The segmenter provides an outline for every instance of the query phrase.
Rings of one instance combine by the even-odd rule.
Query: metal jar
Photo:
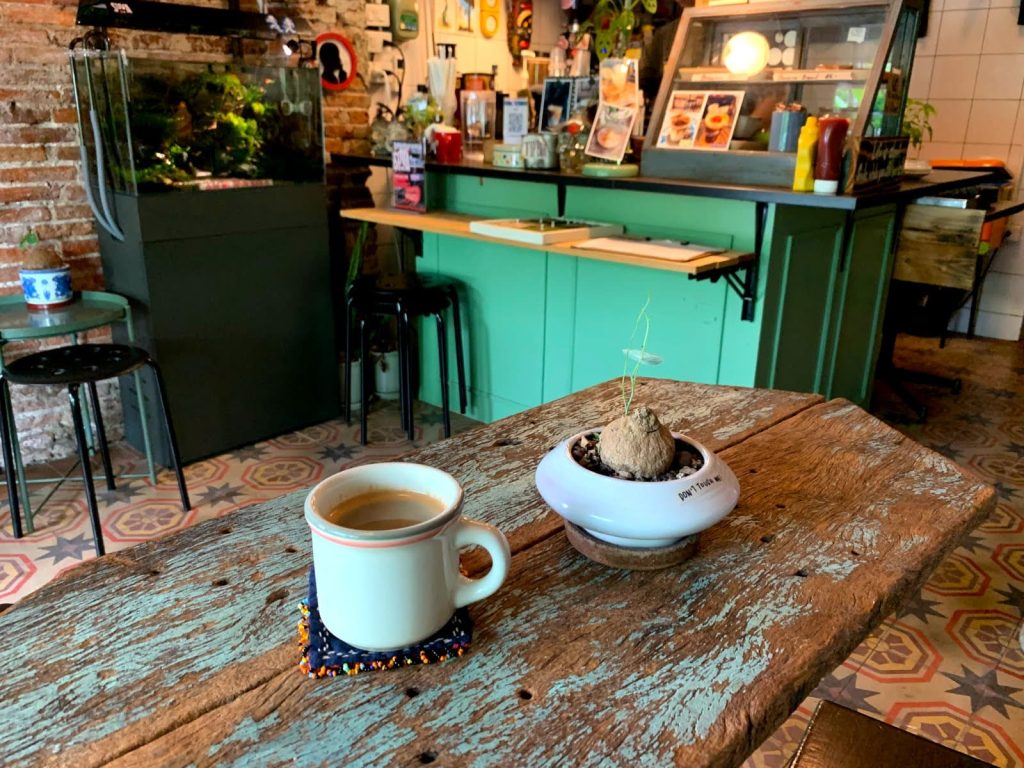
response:
[[[553,169],[558,167],[557,134],[548,132],[526,134],[522,140],[522,155],[525,168],[530,169]]]

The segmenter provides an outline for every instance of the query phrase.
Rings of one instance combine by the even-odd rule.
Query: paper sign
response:
[[[847,42],[856,43],[863,43],[866,39],[866,27],[850,27],[848,33]]]
[[[529,98],[506,98],[503,103],[503,140],[504,144],[516,145],[520,144],[524,135],[529,132]]]
[[[417,212],[426,212],[425,184],[426,180],[425,165],[425,147],[423,142],[401,142],[397,141],[393,143],[392,162],[392,207]]]

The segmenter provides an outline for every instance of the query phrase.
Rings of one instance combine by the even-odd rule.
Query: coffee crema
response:
[[[439,499],[429,495],[413,491],[388,489],[363,493],[344,500],[333,507],[325,518],[333,524],[352,529],[368,531],[391,530],[413,526],[429,520],[443,512],[447,505]]]

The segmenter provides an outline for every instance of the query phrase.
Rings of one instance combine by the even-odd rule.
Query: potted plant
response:
[[[570,541],[585,554],[593,556],[592,542],[581,547],[580,536],[583,531],[607,551],[608,546],[641,554],[675,551],[682,553],[681,545],[686,545],[687,553],[678,559],[654,557],[658,567],[675,564],[693,551],[693,540],[687,539],[719,521],[734,508],[739,496],[739,483],[727,464],[697,440],[668,429],[649,406],[633,406],[640,364],[660,364],[661,358],[645,351],[650,325],[645,306],[636,323],[645,327],[641,348],[624,350],[625,362],[622,378],[623,412],[604,427],[585,428],[554,448],[539,464],[534,478],[539,492],[548,504],[565,519]],[[598,561],[629,567],[621,562],[612,563],[597,556]]]
[[[908,99],[906,105],[903,118],[902,133],[909,138],[911,147],[915,154],[915,159],[908,159],[905,163],[905,170],[912,174],[924,174],[930,171],[930,163],[926,160],[917,159],[925,139],[932,140],[933,130],[930,120],[937,113],[935,108],[930,102],[914,99]]]
[[[19,276],[26,304],[30,310],[48,310],[58,308],[71,303],[73,298],[70,269],[52,248],[41,245],[37,234],[31,230],[18,242],[21,253]]]
[[[371,331],[370,352],[373,360],[375,392],[381,399],[394,400],[398,399],[400,391],[399,364],[399,354],[393,331],[391,318],[380,318]]]
[[[636,21],[635,8],[641,4],[646,11],[652,14],[657,11],[657,0],[598,0],[590,16],[581,27],[581,31],[593,32],[597,58],[602,61],[609,57],[622,58],[626,53]]]
[[[346,311],[344,331],[348,338],[346,347],[351,351],[351,359],[343,361],[342,365],[347,366],[349,387],[348,401],[352,410],[360,410],[362,406],[361,394],[364,379],[361,359],[359,353],[358,335],[355,328],[351,328],[351,315]],[[344,290],[344,297],[347,305],[349,295],[361,273],[364,253],[369,232],[369,224],[364,222],[358,229],[350,254]],[[342,382],[347,380],[343,369]]]

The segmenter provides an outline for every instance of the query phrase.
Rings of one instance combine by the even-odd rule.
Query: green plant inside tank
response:
[[[248,84],[232,72],[206,71],[177,79],[157,74],[138,74],[132,83],[131,126],[135,155],[135,181],[140,187],[177,184],[205,176],[225,178],[301,180],[318,177],[322,160],[319,147],[302,137],[310,132],[302,115],[284,115],[279,103],[269,100],[264,85]]]

